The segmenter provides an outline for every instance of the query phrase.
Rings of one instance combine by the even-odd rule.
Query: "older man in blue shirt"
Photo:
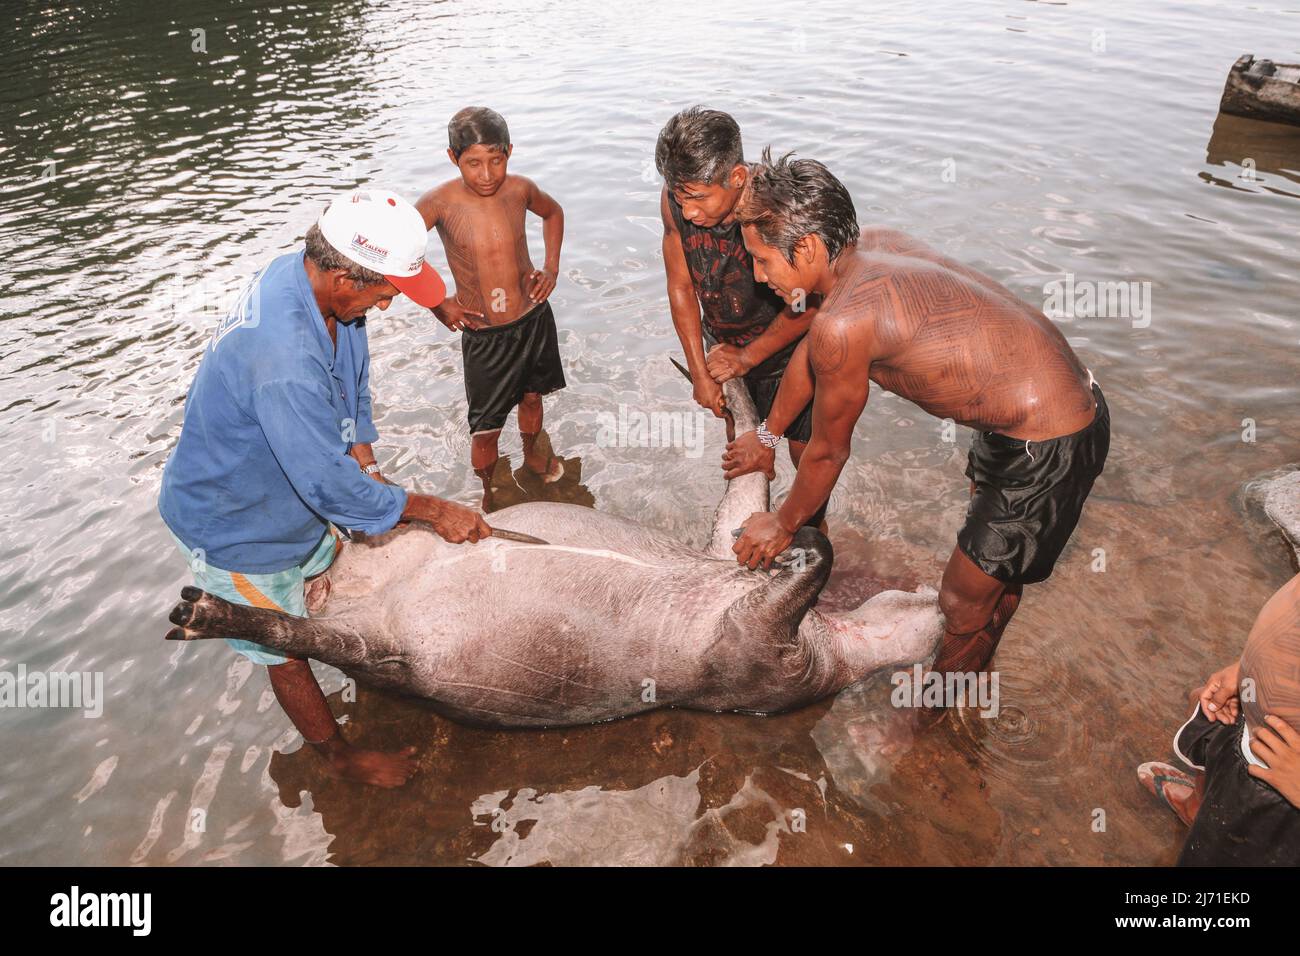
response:
[[[382,478],[371,446],[378,436],[372,420],[365,313],[373,306],[383,310],[401,292],[429,309],[443,300],[444,284],[423,259],[427,236],[421,216],[408,202],[383,189],[362,189],[336,199],[307,234],[305,249],[276,258],[252,279],[233,311],[215,330],[188,394],[181,437],[165,469],[158,508],[201,587],[234,602],[306,615],[305,582],[327,569],[339,550],[339,527],[378,535],[402,520],[426,521],[448,542],[475,542],[491,533],[480,514],[443,499],[406,492]],[[228,643],[255,662],[266,665],[277,699],[300,732],[342,776],[382,786],[399,786],[415,771],[414,747],[397,753],[367,752],[346,744],[307,662],[234,637]]]

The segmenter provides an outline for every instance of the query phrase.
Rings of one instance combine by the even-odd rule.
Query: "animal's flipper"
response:
[[[773,567],[778,571],[763,585],[755,588],[733,603],[726,613],[727,621],[750,639],[783,644],[793,643],[801,621],[808,610],[816,601],[829,576],[833,561],[833,551],[829,540],[816,528],[804,527],[797,532],[790,547]]]
[[[768,510],[770,505],[769,482],[764,474],[753,473],[728,481],[721,501],[716,509],[708,554],[714,557],[734,560],[732,531],[740,526],[753,513]],[[758,424],[756,408],[741,379],[731,379],[723,385],[724,396],[734,419],[736,436],[755,430]]]
[[[263,645],[291,657],[316,659],[338,667],[363,664],[374,653],[365,640],[355,629],[336,624],[290,615],[280,611],[236,604],[192,586],[182,588],[181,600],[171,611],[168,620],[175,625],[165,636],[167,640],[189,641],[212,638],[237,638]]]
[[[797,533],[779,571],[735,601],[723,614],[720,637],[706,655],[707,688],[698,701],[699,706],[760,711],[780,710],[803,698],[809,650],[800,639],[800,626],[809,609],[815,603],[830,574],[833,557],[830,543],[816,528],[804,527]]]

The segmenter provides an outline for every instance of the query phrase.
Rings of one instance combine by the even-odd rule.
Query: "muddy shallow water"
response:
[[[798,24],[788,3],[638,4],[419,3],[191,4],[172,21],[154,5],[124,0],[101,11],[18,3],[0,62],[0,229],[8,281],[0,292],[4,535],[0,542],[0,669],[102,671],[107,699],[100,718],[59,709],[0,709],[0,863],[207,863],[1170,864],[1177,854],[1180,826],[1137,786],[1135,764],[1167,757],[1190,687],[1236,654],[1260,605],[1292,572],[1290,552],[1239,491],[1249,478],[1298,459],[1300,130],[1215,115],[1227,67],[1243,52],[1296,62],[1300,24],[1297,3],[823,3]],[[598,421],[623,409],[691,414],[690,394],[665,357],[677,352],[664,293],[652,142],[664,119],[694,101],[733,111],[753,157],[765,143],[824,160],[851,188],[862,220],[901,227],[1041,304],[1051,280],[1150,283],[1146,317],[1074,317],[1061,326],[1107,392],[1115,427],[1110,463],[1052,580],[1030,589],[998,652],[1002,713],[990,720],[963,711],[925,729],[891,706],[883,677],[799,712],[771,718],[664,711],[602,726],[547,732],[490,732],[451,724],[426,705],[365,690],[345,701],[338,671],[318,670],[349,735],[368,746],[420,745],[422,773],[400,792],[332,782],[275,705],[264,673],[217,644],[165,645],[165,616],[187,574],[154,509],[163,463],[180,429],[184,395],[223,295],[273,255],[293,247],[328,195],[360,181],[386,183],[412,198],[453,172],[444,155],[446,119],[461,105],[488,103],[511,121],[514,171],[536,178],[567,210],[562,275],[553,299],[570,388],[547,403],[547,432],[571,474],[549,490],[521,475],[518,440],[506,430],[503,502],[547,495],[630,516],[702,545],[721,487],[716,429],[699,448],[604,447]],[[936,583],[964,512],[966,432],[954,444],[915,406],[875,391],[828,515],[837,563],[824,602],[848,607],[883,588]],[[394,481],[474,502],[458,342],[407,301],[370,321],[380,460]]]

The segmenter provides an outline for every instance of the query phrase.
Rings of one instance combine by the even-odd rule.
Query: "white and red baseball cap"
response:
[[[425,260],[427,233],[423,219],[414,206],[393,192],[380,188],[367,187],[355,190],[336,198],[319,218],[318,225],[324,237],[338,252],[359,265],[384,275],[394,286],[422,307],[433,308],[445,300],[445,283]]]

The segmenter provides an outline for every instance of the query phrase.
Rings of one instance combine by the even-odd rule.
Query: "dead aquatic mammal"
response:
[[[408,526],[346,546],[328,574],[331,586],[325,607],[310,619],[234,604],[189,586],[171,614],[170,640],[188,640],[237,635],[292,655],[320,659],[369,684],[429,699],[448,716],[470,723],[503,727],[564,726],[602,721],[666,706],[718,711],[775,712],[798,707],[836,692],[881,668],[924,660],[932,654],[944,630],[934,590],[882,592],[847,614],[812,608],[829,575],[833,551],[816,529],[802,528],[779,571],[751,571],[735,562],[732,531],[754,512],[768,509],[769,482],[759,473],[730,481],[715,515],[710,549],[701,552],[634,521],[575,505],[536,502],[517,505],[492,513],[501,526],[551,542],[537,546],[489,538],[477,544],[451,545],[421,526]],[[739,433],[756,427],[756,414],[747,393],[733,379],[724,388]]]

